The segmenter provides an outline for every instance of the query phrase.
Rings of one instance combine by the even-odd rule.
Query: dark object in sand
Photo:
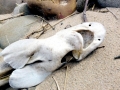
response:
[[[120,59],[120,55],[115,57],[113,58],[115,59]]]
[[[102,7],[114,7],[119,8],[120,6],[120,0],[97,0],[98,4]]]
[[[84,10],[85,2],[87,0],[77,0],[76,8],[78,12],[82,12]]]

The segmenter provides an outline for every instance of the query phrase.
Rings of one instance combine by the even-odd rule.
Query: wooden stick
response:
[[[92,8],[92,12],[93,11],[95,7],[95,3]]]
[[[55,24],[53,26],[50,24],[49,23],[48,21],[47,21],[43,18],[37,15],[34,15],[38,17],[39,17],[51,26],[52,27],[48,29],[52,29],[51,28],[54,30],[55,29],[54,26],[55,26],[66,19],[78,13],[74,13],[72,14],[71,14],[59,21]]]
[[[56,80],[53,76],[52,77],[54,80],[57,86],[57,90],[60,90],[60,88],[57,81]]]
[[[38,38],[46,31],[48,30],[46,29],[45,28],[47,24],[45,26],[41,26],[40,29],[38,29],[25,36],[26,39],[29,39],[30,36],[36,33],[40,33],[41,31],[41,34],[35,38]]]
[[[24,15],[24,13],[19,13],[21,14],[18,14],[14,16],[9,17],[4,19],[1,19],[0,21],[8,20],[9,19],[18,17]]]
[[[68,73],[67,75],[68,71],[68,66],[66,66],[66,70],[65,79],[64,86],[64,90],[66,90],[67,80]]]
[[[89,1],[90,0],[86,0],[84,9],[83,14],[83,22],[87,22],[88,21],[86,15],[87,6]]]
[[[113,14],[113,15],[116,19],[117,20],[118,20],[117,16],[107,7],[106,8],[109,12]]]
[[[44,21],[49,25],[50,25],[50,26],[54,31],[54,27],[46,20],[40,16],[36,15],[35,16],[40,18]]]

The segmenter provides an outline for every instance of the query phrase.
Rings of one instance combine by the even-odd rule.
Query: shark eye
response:
[[[88,25],[91,26],[91,24]]]
[[[102,39],[97,39],[100,41]]]

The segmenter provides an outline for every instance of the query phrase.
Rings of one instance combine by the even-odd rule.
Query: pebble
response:
[[[27,16],[23,16],[19,17],[9,20],[4,24],[0,27],[0,48],[4,49],[6,47],[10,44],[20,39],[26,35],[26,34],[29,30],[31,26],[31,25],[35,24],[35,23],[38,19],[39,18],[32,16],[34,15],[25,15]]]
[[[24,13],[24,15],[31,15],[30,9],[29,8],[27,4],[28,3],[20,3],[22,4],[17,4],[19,5],[14,8],[16,9],[14,9],[12,14],[15,15],[22,13]]]
[[[77,3],[76,8],[78,12],[82,12],[84,9],[85,4],[85,0],[77,0]]]
[[[120,0],[97,0],[98,4],[102,7],[104,8],[107,7],[113,7],[120,8]]]

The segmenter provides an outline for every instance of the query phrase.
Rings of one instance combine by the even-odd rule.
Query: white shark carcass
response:
[[[16,88],[26,88],[34,86],[40,83],[54,71],[58,68],[62,66],[65,63],[61,61],[66,54],[70,52],[72,52],[73,57],[78,61],[82,60],[84,58],[100,45],[103,40],[105,36],[106,31],[103,25],[99,23],[95,22],[85,22],[85,23],[77,25],[67,29],[62,30],[57,33],[53,36],[45,39],[26,39],[20,40],[12,44],[5,48],[2,52],[2,56],[4,57],[4,61],[10,65],[11,67],[15,69],[10,76],[9,81],[11,87]]]

